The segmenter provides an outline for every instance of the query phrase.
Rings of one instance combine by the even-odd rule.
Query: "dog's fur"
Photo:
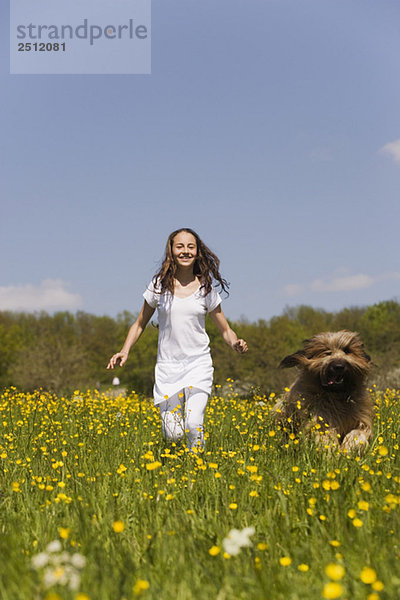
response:
[[[300,371],[299,375],[287,393],[275,406],[275,414],[280,423],[295,431],[314,432],[316,440],[331,445],[337,445],[346,450],[356,449],[360,452],[367,446],[372,433],[373,403],[366,389],[365,381],[372,365],[370,357],[365,353],[359,334],[346,330],[336,332],[326,332],[318,334],[305,341],[302,349],[284,358],[280,364],[281,368],[299,367]]]

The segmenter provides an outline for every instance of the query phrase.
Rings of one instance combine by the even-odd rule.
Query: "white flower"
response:
[[[247,527],[241,530],[236,529],[232,529],[224,539],[222,543],[225,552],[232,556],[237,555],[240,551],[242,547],[247,547],[252,545],[250,538],[255,532],[254,527]]]
[[[86,558],[82,555],[78,553],[76,553],[72,555],[71,559],[71,563],[75,568],[80,569],[84,568],[86,564]]]
[[[61,551],[62,547],[61,542],[58,540],[54,540],[48,544],[46,548],[47,552],[52,553],[56,553]]]
[[[42,552],[32,557],[31,561],[34,568],[38,569],[42,568],[48,564],[49,560],[49,556],[46,552]]]
[[[68,581],[68,577],[65,567],[59,566],[55,568],[48,568],[44,571],[43,582],[46,588],[49,588],[57,584],[66,585]]]
[[[80,576],[76,571],[72,573],[71,573],[69,577],[69,581],[68,585],[70,590],[75,591],[79,590],[80,584]]]

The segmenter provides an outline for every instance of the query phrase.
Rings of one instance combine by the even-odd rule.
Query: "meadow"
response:
[[[90,391],[57,396],[40,391],[25,394],[9,388],[0,397],[0,529],[0,598],[4,600],[191,600],[290,600],[331,598],[373,600],[400,598],[400,451],[400,391],[370,389],[375,403],[374,438],[362,457],[318,446],[301,436],[283,433],[275,424],[270,411],[277,398],[254,393],[242,400],[229,390],[222,396],[216,394],[209,402],[206,419],[206,451],[190,454],[183,444],[166,444],[162,439],[160,418],[151,401],[132,393],[128,397]]]

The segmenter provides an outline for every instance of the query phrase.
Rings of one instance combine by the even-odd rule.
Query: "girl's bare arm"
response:
[[[131,327],[129,331],[121,351],[113,355],[109,361],[106,369],[112,369],[119,363],[121,367],[127,360],[131,348],[137,341],[154,313],[155,309],[150,307],[150,306],[145,300],[139,315]]]
[[[210,316],[216,325],[224,340],[228,344],[235,350],[240,353],[244,353],[248,351],[247,343],[243,339],[239,339],[234,331],[230,327],[222,310],[221,305],[218,305],[214,310],[210,312]]]

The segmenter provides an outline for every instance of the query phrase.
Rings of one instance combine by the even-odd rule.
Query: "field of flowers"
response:
[[[301,437],[284,437],[272,420],[271,410],[276,398],[258,396],[240,400],[232,393],[210,399],[206,420],[207,441],[205,453],[189,454],[184,445],[164,444],[158,412],[150,402],[133,393],[126,397],[94,392],[76,392],[70,397],[56,397],[40,391],[29,395],[8,389],[0,398],[0,506],[0,599],[5,600],[154,600],[286,600],[331,598],[377,600],[400,598],[400,391],[371,391],[377,406],[373,442],[362,457],[323,450]]]

